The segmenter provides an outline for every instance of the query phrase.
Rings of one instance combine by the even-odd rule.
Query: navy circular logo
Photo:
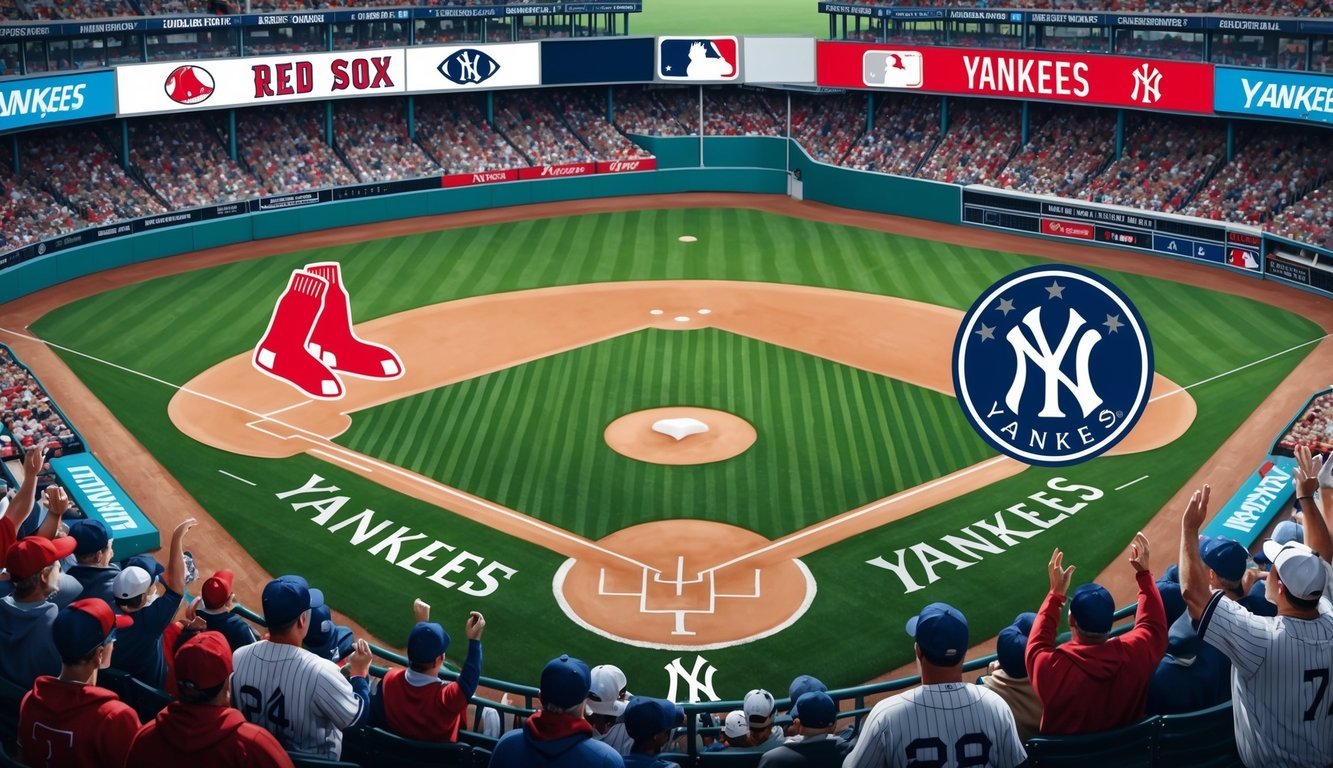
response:
[[[989,287],[965,314],[954,345],[953,372],[956,397],[968,421],[987,442],[1006,455],[1032,465],[1061,466],[1084,462],[1109,450],[1128,434],[1149,403],[1154,370],[1153,352],[1146,325],[1128,298],[1110,282],[1090,271],[1068,266],[1038,266],[1015,272]]]

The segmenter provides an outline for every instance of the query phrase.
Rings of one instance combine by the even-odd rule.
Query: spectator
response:
[[[185,566],[183,550],[185,536],[196,524],[195,518],[189,518],[177,525],[173,532],[163,580],[164,592],[150,600],[157,577],[136,564],[123,568],[112,583],[117,610],[133,619],[133,624],[120,633],[120,655],[117,667],[149,685],[160,688],[166,683],[166,667],[162,639],[167,626],[173,621],[180,607],[185,586]]]
[[[820,680],[810,675],[800,675],[795,677],[789,687],[789,699],[792,703],[788,713],[777,721],[783,726],[785,735],[789,738],[799,739],[799,734],[796,733],[795,720],[799,715],[797,704],[800,697],[806,693],[815,692],[827,692],[827,686]]]
[[[851,747],[846,740],[835,734],[838,707],[832,698],[822,691],[813,691],[801,695],[793,706],[793,723],[799,740],[790,740],[765,754],[759,764],[759,768],[796,768],[803,765],[812,768],[840,768]]]
[[[371,701],[371,723],[404,737],[421,741],[456,742],[466,711],[479,682],[482,663],[481,638],[486,621],[480,612],[470,612],[465,628],[469,651],[456,681],[447,683],[438,677],[451,639],[441,625],[429,622],[429,605],[417,599],[414,606],[417,622],[409,635],[407,649],[410,666],[407,670],[395,669],[387,672]]]
[[[991,744],[986,764],[998,768],[1011,768],[1025,762],[1026,753],[1016,734],[1013,715],[1001,698],[983,686],[963,684],[962,667],[968,644],[968,627],[964,615],[945,603],[932,603],[907,622],[907,634],[915,639],[914,649],[923,685],[877,703],[861,727],[854,749],[844,762],[845,768],[879,768],[883,766],[912,766],[929,760],[952,765],[978,759],[979,755],[967,751],[969,735],[979,734]],[[954,750],[961,742],[964,754],[943,754],[941,750]]]
[[[776,702],[772,694],[763,689],[755,689],[748,692],[744,698],[742,708],[746,716],[750,731],[749,746],[762,751],[768,751],[782,744],[785,738],[783,729],[775,724]]]
[[[139,731],[130,748],[126,765],[150,768],[252,768],[291,768],[294,762],[269,731],[247,721],[239,711],[231,707],[228,682],[232,675],[232,652],[227,639],[215,631],[203,631],[188,640],[173,654],[179,689],[176,699]]]
[[[1115,729],[1143,718],[1149,680],[1166,650],[1167,630],[1161,598],[1151,575],[1149,542],[1141,532],[1135,536],[1129,560],[1139,586],[1138,613],[1134,629],[1118,637],[1109,636],[1115,607],[1109,591],[1095,583],[1081,585],[1070,598],[1069,618],[1072,635],[1070,642],[1056,647],[1055,636],[1074,566],[1062,568],[1063,553],[1056,548],[1047,569],[1051,586],[1029,636],[1025,657],[1032,684],[1042,704],[1041,734],[1046,735],[1076,734]]]
[[[680,768],[678,764],[658,758],[675,728],[685,723],[685,713],[680,707],[666,700],[635,696],[627,704],[624,715],[626,729],[634,743],[631,753],[623,758],[626,768]]]
[[[725,717],[721,730],[721,738],[709,746],[707,751],[711,752],[724,750],[735,751],[758,751],[749,747],[749,723],[743,710],[733,710]]]
[[[589,669],[584,662],[563,655],[547,664],[540,678],[540,696],[542,708],[527,719],[521,728],[509,732],[500,739],[492,755],[491,768],[615,768],[625,765],[622,757],[611,747],[592,738],[592,727],[584,718],[584,706],[591,684]]]
[[[409,137],[402,99],[373,99],[343,102],[339,104],[335,114],[335,135],[337,148],[342,151],[352,169],[362,182],[403,180],[439,173],[439,166]]]
[[[1236,600],[1253,613],[1263,616],[1276,616],[1276,607],[1261,596],[1251,596],[1244,582],[1249,557],[1246,549],[1233,539],[1219,536],[1199,540],[1200,556],[1208,568],[1209,585],[1211,589],[1224,592],[1230,599]]]
[[[354,633],[349,627],[338,625],[333,621],[330,608],[325,604],[312,608],[310,625],[302,644],[304,648],[321,657],[328,659],[341,667],[353,651],[355,643]]]
[[[242,648],[234,653],[234,672],[231,682],[231,700],[250,722],[266,728],[288,751],[336,761],[342,754],[343,730],[366,722],[369,705],[368,673],[372,656],[366,640],[358,640],[348,663],[349,677],[344,677],[335,664],[300,647],[309,626],[312,608],[323,604],[323,595],[298,576],[282,576],[267,583],[262,594],[263,613],[269,630],[268,638]]]
[[[30,536],[11,546],[6,556],[6,568],[13,583],[13,593],[0,600],[0,647],[6,649],[0,655],[0,677],[22,688],[29,688],[40,675],[54,676],[60,673],[61,659],[49,640],[49,633],[60,609],[49,599],[55,594],[61,571],[59,561],[72,554],[77,543],[68,536],[53,540],[38,536]]]
[[[113,582],[122,569],[111,561],[114,555],[113,539],[107,526],[100,520],[91,518],[74,522],[69,528],[69,535],[76,543],[74,554],[77,563],[68,569],[67,574],[77,580],[82,587],[81,597],[95,597],[105,600],[110,607],[114,605]]]
[[[627,690],[627,677],[618,667],[611,665],[600,665],[592,668],[590,675],[591,686],[588,701],[588,720],[594,731],[593,738],[608,744],[623,756],[629,754],[633,746],[633,740],[628,734],[622,717],[631,695]]]
[[[1196,712],[1219,704],[1230,699],[1231,664],[1221,652],[1200,640],[1188,616],[1181,615],[1170,625],[1166,655],[1159,664],[1149,684],[1145,713],[1150,716]]]
[[[130,706],[121,702],[113,692],[97,686],[98,671],[110,666],[117,630],[129,626],[129,617],[115,615],[105,601],[94,597],[77,601],[61,611],[52,624],[50,642],[61,660],[59,677],[40,675],[21,703],[18,733],[19,759],[30,765],[50,765],[68,768],[99,768],[106,765],[119,766],[123,764],[139,724],[139,717]]]
[[[203,582],[201,589],[202,603],[197,612],[207,629],[219,632],[226,638],[232,652],[257,641],[256,635],[248,622],[232,612],[235,605],[235,595],[233,590],[234,574],[231,570],[220,569]]]
[[[1016,617],[1015,622],[1001,630],[997,637],[996,653],[998,658],[990,664],[987,674],[977,681],[1001,697],[1013,713],[1018,737],[1025,742],[1039,733],[1042,708],[1029,676],[1025,657],[1028,637],[1036,617],[1036,613],[1026,612]]]

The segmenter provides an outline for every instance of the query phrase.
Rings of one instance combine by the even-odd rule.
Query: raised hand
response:
[[[1202,526],[1207,514],[1211,488],[1209,484],[1205,484],[1201,490],[1197,490],[1193,493],[1182,518],[1182,525],[1184,530],[1196,538],[1199,530]]]
[[[1319,476],[1323,466],[1323,456],[1313,456],[1310,447],[1302,444],[1296,446],[1294,453],[1298,463],[1295,475],[1297,497],[1302,499],[1313,496],[1320,483]]]
[[[484,617],[480,612],[472,611],[466,623],[466,634],[469,640],[480,640],[486,624]]]
[[[355,643],[347,665],[349,675],[353,677],[368,675],[373,656],[368,643],[365,639],[358,639]]]
[[[430,617],[431,606],[419,598],[413,601],[413,612],[414,618],[417,623],[428,622]]]
[[[1057,548],[1053,552],[1048,567],[1048,574],[1050,582],[1050,591],[1062,597],[1066,595],[1076,566],[1063,567],[1063,552]]]
[[[1141,531],[1136,534],[1131,545],[1129,563],[1135,568],[1136,572],[1142,572],[1150,570],[1150,564],[1149,557],[1150,553],[1149,542],[1144,533]]]

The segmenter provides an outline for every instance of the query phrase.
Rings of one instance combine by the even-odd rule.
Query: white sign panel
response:
[[[456,45],[407,49],[408,91],[416,93],[467,90],[490,90],[501,88],[537,86],[541,84],[540,44],[536,42],[525,43]]]
[[[378,49],[374,50],[296,54],[238,59],[203,60],[192,62],[167,62],[116,67],[117,112],[120,116],[259,105],[293,101],[402,93],[405,89],[405,57],[402,49]]]

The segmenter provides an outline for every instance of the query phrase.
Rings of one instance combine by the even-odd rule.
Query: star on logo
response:
[[[672,66],[668,64],[664,68],[666,72],[670,72],[672,70]]]
[[[987,340],[994,340],[994,327],[987,326],[983,323],[979,331],[974,332],[980,336],[983,342]]]
[[[1109,315],[1108,313],[1106,321],[1102,324],[1108,328],[1108,333],[1115,333],[1120,328],[1124,326],[1124,323],[1120,320],[1118,315]]]
[[[1059,298],[1063,298],[1062,294],[1064,287],[1059,285],[1057,281],[1053,281],[1052,285],[1046,288],[1048,295],[1048,299]]]
[[[1003,313],[1007,318],[1007,314],[1015,309],[1013,301],[1008,299],[1001,299],[998,306],[995,309]]]

